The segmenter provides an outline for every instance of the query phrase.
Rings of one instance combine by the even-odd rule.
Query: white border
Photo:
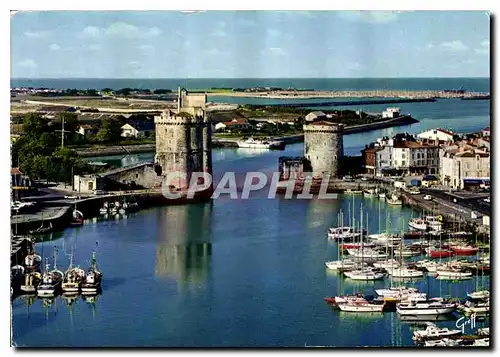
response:
[[[185,0],[181,2],[169,2],[167,7],[164,2],[147,0],[126,3],[122,2],[104,2],[100,0],[89,0],[77,3],[68,1],[60,1],[46,0],[42,2],[38,0],[3,1],[0,24],[1,28],[2,47],[4,51],[9,50],[3,57],[2,75],[5,85],[1,87],[1,106],[3,115],[1,135],[2,142],[0,159],[3,167],[2,180],[6,181],[0,186],[3,229],[5,233],[3,236],[4,252],[10,251],[8,236],[10,232],[10,210],[7,206],[9,199],[7,168],[10,170],[8,142],[10,142],[8,120],[10,107],[9,102],[10,97],[7,85],[10,81],[10,68],[9,64],[10,49],[10,20],[8,10],[14,9],[33,10],[201,10],[274,10],[278,9],[295,10],[423,10],[490,10],[493,14],[498,13],[499,2],[482,0],[468,1],[427,1],[419,0],[391,1],[383,0],[375,1],[365,0],[337,2],[311,0],[298,2],[283,1],[256,0],[244,3],[234,1],[230,3],[223,0],[213,0],[209,2],[201,0]],[[7,274],[7,264],[10,259],[4,259],[4,272],[0,276],[0,280],[2,303],[2,349],[9,354],[14,353],[14,349],[10,348],[10,303]],[[356,355],[365,355],[369,350],[365,349],[348,353]],[[96,356],[105,352],[92,350],[82,352]],[[496,138],[500,131],[500,124],[494,124],[494,134]],[[499,157],[499,145],[495,145],[494,157]],[[440,352],[425,350],[427,355],[436,355]],[[270,352],[255,351],[250,353],[260,355]],[[499,210],[497,210],[493,221],[498,221]],[[496,240],[500,236],[492,232],[492,239]],[[498,202],[497,197],[499,190],[495,188],[495,202]],[[30,352],[25,355],[31,355],[39,352]],[[387,351],[377,351],[378,355]],[[132,355],[142,353],[133,351]],[[495,35],[498,29],[498,23],[495,29]],[[495,336],[496,344],[499,341]],[[54,353],[52,350],[46,353]]]

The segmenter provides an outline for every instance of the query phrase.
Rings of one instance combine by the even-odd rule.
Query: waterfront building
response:
[[[210,121],[206,114],[207,95],[198,93],[192,94],[185,89],[179,88],[178,92],[177,111],[167,110],[163,111],[160,116],[155,116],[156,131],[156,148],[155,163],[159,169],[158,173],[163,176],[170,172],[186,173],[186,180],[179,177],[175,182],[169,182],[169,185],[182,190],[186,188],[193,172],[206,172],[212,175],[212,164],[211,147],[212,133]]]
[[[487,127],[482,130],[482,135],[485,136],[489,137],[490,135],[490,127]]]
[[[385,109],[382,113],[382,118],[393,119],[391,118],[396,118],[400,116],[400,108],[396,107],[390,107]]]
[[[218,131],[224,131],[231,132],[231,131],[248,129],[252,128],[252,125],[245,119],[232,119],[231,121],[221,122],[215,124],[215,130]]]
[[[423,139],[433,140],[437,140],[442,143],[447,142],[453,141],[454,135],[451,131],[439,128],[435,128],[437,129],[433,129],[426,131],[425,131],[417,135],[418,138]]]
[[[476,186],[490,182],[490,154],[482,150],[460,147],[444,150],[441,159],[440,169],[441,183],[453,189],[463,189],[472,186]]]
[[[73,191],[80,193],[93,193],[97,190],[103,190],[105,187],[105,182],[104,178],[99,175],[92,174],[88,175],[74,175],[73,180]]]
[[[311,112],[305,116],[305,121],[308,122],[312,122],[316,120],[321,120],[326,118],[326,114],[324,112],[320,111],[315,111]]]
[[[367,174],[376,175],[377,173],[377,164],[378,152],[384,150],[384,147],[378,146],[372,146],[374,147],[369,147],[362,150],[362,153],[364,165]]]
[[[340,162],[343,156],[343,134],[344,126],[343,124],[324,121],[317,121],[303,125],[304,137],[304,156],[310,163],[313,175],[317,177],[322,177],[326,174],[329,174],[331,178],[339,176]]]

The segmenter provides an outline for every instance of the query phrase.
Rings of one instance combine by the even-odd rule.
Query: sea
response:
[[[124,216],[88,218],[83,226],[41,236],[36,246],[38,254],[52,259],[55,245],[58,249],[57,264],[62,270],[69,265],[68,253],[73,252],[75,264],[87,268],[93,249],[97,252],[98,265],[103,274],[103,292],[94,299],[77,298],[75,302],[59,297],[52,300],[32,299],[20,296],[12,302],[12,339],[17,346],[32,347],[326,347],[413,347],[412,334],[417,327],[415,322],[402,321],[395,312],[372,314],[345,313],[334,310],[323,302],[324,297],[356,292],[375,296],[374,289],[398,284],[390,279],[374,282],[355,282],[325,268],[325,261],[338,259],[338,245],[327,238],[328,227],[339,225],[338,215],[342,211],[345,224],[362,219],[370,234],[388,230],[394,232],[408,229],[407,220],[425,213],[405,206],[390,206],[377,198],[343,195],[331,200],[268,199],[266,189],[250,195],[249,199],[231,199],[227,194],[209,203],[151,208]],[[400,108],[419,120],[418,124],[344,136],[345,154],[356,155],[367,144],[379,137],[402,131],[414,132],[443,126],[457,132],[479,131],[490,123],[490,101],[439,100],[432,103],[401,103]],[[285,151],[259,151],[229,148],[213,150],[214,177],[219,178],[226,172],[235,172],[238,178],[250,171],[277,172],[278,157],[303,155],[303,143],[286,146]],[[432,296],[445,296],[464,299],[468,292],[490,287],[489,276],[477,276],[461,282],[450,282],[428,277],[404,283]],[[396,81],[398,86],[413,82],[413,89],[452,88],[475,84],[474,90],[488,91],[489,80],[463,79],[409,79]],[[65,87],[114,87],[138,87],[138,83],[151,88],[151,80],[75,80],[61,80]],[[240,81],[250,86],[284,86],[292,80],[221,80],[190,84],[199,87],[233,86]],[[140,155],[92,158],[121,166],[152,158],[152,153]],[[299,86],[325,89],[327,80],[305,80]],[[436,324],[454,329],[460,315],[451,315]],[[371,81],[350,80],[344,85],[366,89]],[[49,80],[32,86],[54,87],[58,81]],[[380,111],[384,106],[366,106],[367,111]],[[487,321],[476,321],[476,327],[490,326]],[[393,80],[385,80],[385,85],[396,85]],[[466,326],[466,333],[475,332]]]

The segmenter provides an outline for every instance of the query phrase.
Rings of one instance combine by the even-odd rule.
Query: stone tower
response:
[[[303,126],[304,134],[304,157],[310,162],[314,176],[320,177],[324,174],[328,172],[331,179],[339,175],[340,164],[343,154],[343,124],[335,123],[324,121],[318,121]]]
[[[179,179],[169,184],[181,189],[187,188],[192,172],[206,172],[212,175],[211,140],[211,124],[206,114],[206,94],[190,94],[184,89],[179,88],[178,97],[178,105],[176,113],[170,110],[163,111],[160,116],[155,117],[156,131],[156,147],[155,164],[161,167],[161,176],[171,172],[178,172],[185,173],[188,181]]]

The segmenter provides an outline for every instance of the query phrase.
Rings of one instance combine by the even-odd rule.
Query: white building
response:
[[[307,122],[311,122],[318,119],[323,119],[327,116],[326,115],[324,112],[320,111],[315,111],[311,112],[305,116],[305,121]]]
[[[467,181],[478,180],[490,180],[490,154],[480,150],[459,148],[445,151],[441,158],[440,171],[442,184],[455,189],[463,189],[467,182]]]
[[[433,140],[437,140],[441,142],[445,142],[452,141],[453,139],[454,134],[450,131],[444,129],[438,128],[437,129],[433,129],[426,131],[423,132],[417,135],[418,138],[423,139]]]
[[[392,149],[392,167],[398,170],[404,170],[410,173],[438,174],[440,165],[439,150],[439,146],[437,145],[427,143],[410,141],[404,141],[394,145]]]
[[[400,108],[396,107],[390,107],[385,109],[382,113],[382,118],[396,118],[400,116]]]
[[[138,137],[139,135],[139,130],[138,130],[131,125],[127,123],[128,124],[124,124],[121,128],[121,137]]]

